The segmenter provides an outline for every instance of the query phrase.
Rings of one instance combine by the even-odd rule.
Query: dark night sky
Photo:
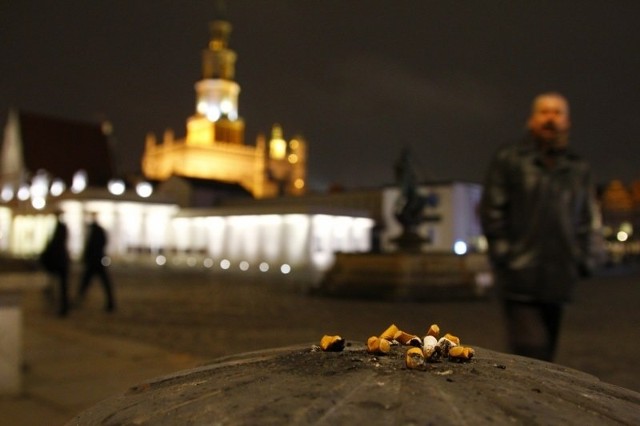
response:
[[[275,121],[282,124],[287,139],[300,132],[310,143],[309,184],[318,190],[335,181],[347,187],[373,186],[393,182],[392,167],[403,146],[410,146],[420,178],[481,181],[490,155],[498,145],[521,134],[531,99],[539,91],[556,90],[565,93],[572,103],[573,146],[593,163],[596,181],[640,179],[640,92],[639,88],[640,1],[555,1],[304,0],[227,0],[227,16],[234,26],[230,45],[238,54],[236,77],[241,86],[239,110],[247,125],[247,141],[253,143],[258,132],[268,132]],[[137,170],[147,131],[159,133],[171,126],[179,137],[185,134],[185,121],[195,110],[194,84],[200,77],[200,53],[209,39],[208,22],[215,17],[215,0],[105,0],[0,0],[0,106],[4,115],[10,106],[72,119],[89,120],[109,119],[114,126],[121,169]]]

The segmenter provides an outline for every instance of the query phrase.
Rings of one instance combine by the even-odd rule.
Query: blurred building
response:
[[[196,83],[196,112],[187,121],[185,138],[176,138],[169,129],[159,142],[152,134],[147,137],[141,163],[144,177],[124,180],[119,176],[111,162],[110,123],[83,123],[18,111],[10,112],[6,123],[0,162],[0,254],[22,257],[35,257],[43,248],[55,224],[54,211],[60,209],[69,229],[69,249],[74,258],[80,257],[86,233],[85,220],[90,212],[97,212],[99,222],[109,233],[108,260],[116,263],[139,262],[162,266],[177,265],[238,272],[275,273],[300,272],[314,280],[331,267],[337,253],[398,251],[395,239],[403,230],[395,215],[401,189],[395,186],[319,194],[306,194],[307,144],[299,137],[285,140],[281,126],[274,124],[269,139],[259,136],[255,145],[245,145],[244,122],[238,113],[239,84],[234,80],[235,54],[227,45],[232,26],[222,19],[211,23],[211,39],[203,54],[202,79]],[[425,207],[418,232],[423,240],[421,251],[464,253],[484,249],[476,209],[481,191],[480,185],[459,182],[421,183],[417,191],[424,196],[435,196],[438,202]]]
[[[256,198],[303,194],[305,190],[306,168],[306,144],[302,137],[296,137],[288,141],[284,139],[282,128],[278,125],[274,125],[268,140],[263,136],[258,137],[255,145],[246,145],[244,120],[238,115],[238,100],[240,85],[234,80],[236,53],[229,48],[228,42],[232,27],[228,21],[216,20],[210,24],[211,36],[209,43],[202,56],[202,79],[196,83],[196,112],[187,121],[185,138],[175,138],[173,131],[167,130],[160,142],[153,133],[148,135],[142,160],[142,170],[148,180],[165,181],[173,177],[203,179],[239,185]]]
[[[307,143],[300,137],[285,140],[282,128],[274,124],[268,139],[259,135],[255,145],[245,145],[244,123],[238,114],[239,85],[234,79],[236,53],[227,47],[232,25],[222,19],[211,22],[211,39],[202,59],[202,79],[196,83],[196,113],[187,120],[187,135],[177,139],[169,129],[160,141],[148,135],[141,163],[144,177],[125,180],[116,175],[111,159],[109,123],[85,123],[18,111],[8,112],[0,160],[0,255],[36,258],[50,236],[55,222],[54,211],[61,210],[69,231],[68,247],[74,259],[80,256],[86,234],[85,220],[89,212],[97,213],[98,221],[109,233],[108,262],[147,262],[160,266],[177,264],[243,272],[307,273],[312,278],[330,265],[334,250],[349,252],[369,250],[371,221],[364,212],[318,206],[289,206],[277,210],[249,204],[240,208],[224,208],[224,202],[238,197],[253,200],[285,196],[292,199],[306,192]]]
[[[614,263],[618,263],[631,257],[637,257],[640,253],[640,239],[638,239],[637,231],[640,227],[640,181],[636,180],[626,184],[620,180],[615,179],[606,184],[603,188],[600,195],[600,204],[602,215],[603,235],[606,241],[609,260]]]

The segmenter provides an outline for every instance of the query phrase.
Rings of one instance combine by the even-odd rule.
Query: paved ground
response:
[[[25,391],[20,397],[0,397],[3,423],[15,425],[61,425],[80,411],[149,378],[204,364],[217,357],[241,352],[300,343],[317,343],[323,334],[340,334],[348,340],[363,341],[394,323],[408,331],[421,334],[434,322],[472,345],[502,351],[504,338],[499,309],[494,300],[429,303],[400,303],[322,298],[301,293],[289,276],[286,281],[253,277],[241,278],[201,271],[137,269],[131,267],[112,270],[120,308],[114,315],[102,312],[102,295],[98,286],[91,288],[86,304],[62,320],[55,317],[39,291],[25,297]],[[640,365],[637,361],[640,329],[640,267],[607,271],[581,284],[575,302],[567,310],[557,362],[595,375],[608,382],[640,391]]]

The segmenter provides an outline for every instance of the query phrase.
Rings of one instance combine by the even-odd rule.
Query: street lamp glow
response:
[[[46,201],[44,197],[39,196],[37,197],[33,197],[31,201],[32,206],[37,210],[42,210],[46,205]]]
[[[86,170],[78,170],[74,175],[72,181],[71,191],[75,194],[77,194],[85,190],[87,186],[88,178]]]
[[[14,191],[12,186],[7,184],[8,185],[3,186],[2,190],[0,194],[2,201],[6,202],[11,201],[12,198],[13,200],[14,195]]]
[[[153,189],[152,185],[148,182],[141,182],[136,185],[136,192],[139,196],[143,198],[147,198],[152,195],[153,191]]]
[[[52,183],[51,184],[50,190],[50,194],[55,197],[60,196],[65,191],[66,187],[65,182],[60,179],[54,179]]]
[[[28,186],[24,185],[22,185],[19,189],[17,194],[17,198],[21,201],[26,201],[30,196],[30,191]]]
[[[291,271],[291,266],[287,264],[283,264],[280,269],[281,273],[287,275],[285,274],[289,274]]]
[[[468,248],[466,243],[463,241],[456,241],[453,248],[455,254],[459,255],[463,255],[467,253]]]
[[[116,195],[122,195],[125,191],[126,187],[124,182],[122,180],[118,179],[113,179],[108,182],[108,189],[111,194]]]
[[[623,231],[619,231],[616,236],[616,237],[619,242],[623,242],[627,241],[629,236],[627,232]]]

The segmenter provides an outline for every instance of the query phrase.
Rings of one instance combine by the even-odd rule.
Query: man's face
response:
[[[530,117],[527,124],[528,128],[535,137],[547,143],[549,147],[556,148],[564,148],[567,144],[567,137],[570,126],[569,114],[567,101],[561,97],[555,96],[542,96],[535,103]]]

